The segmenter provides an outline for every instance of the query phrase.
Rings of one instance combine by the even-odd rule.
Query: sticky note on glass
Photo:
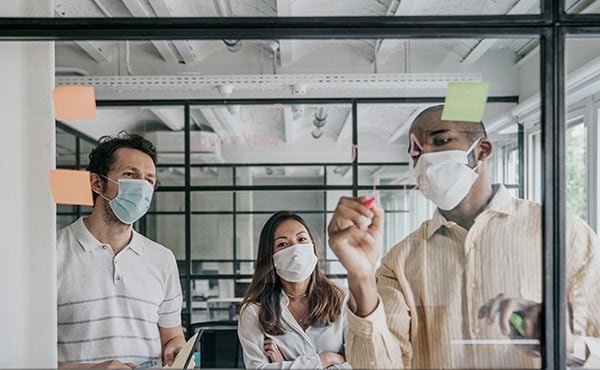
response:
[[[444,106],[441,118],[442,120],[453,121],[480,122],[483,116],[489,88],[488,82],[449,82],[448,85]]]
[[[93,200],[90,181],[90,171],[84,171],[60,169],[50,170],[49,178],[52,194],[55,203],[60,204],[78,205],[93,206]]]
[[[56,120],[77,120],[96,119],[96,106],[95,95],[93,86],[60,85],[54,89],[53,96]]]

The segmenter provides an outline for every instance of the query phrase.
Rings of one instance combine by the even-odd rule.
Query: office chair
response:
[[[237,329],[238,321],[215,321],[195,323],[190,326],[191,333],[199,332],[200,340],[198,349],[201,355],[200,368],[244,368],[242,349],[237,333]]]

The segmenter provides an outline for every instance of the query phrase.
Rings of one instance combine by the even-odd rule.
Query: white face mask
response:
[[[479,142],[479,138],[466,150],[451,150],[436,152],[422,154],[418,159],[417,163],[413,170],[419,187],[424,196],[430,200],[442,210],[450,210],[454,208],[466,197],[478,176],[476,170],[481,162],[473,169],[468,166],[468,156]]]
[[[317,258],[314,252],[313,244],[308,243],[306,244],[297,244],[288,247],[273,254],[273,259],[276,273],[283,279],[290,282],[299,282],[303,281],[309,277],[313,271],[317,263]]]

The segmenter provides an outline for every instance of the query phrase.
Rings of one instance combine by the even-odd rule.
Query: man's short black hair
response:
[[[145,153],[151,157],[155,165],[157,161],[156,149],[152,142],[139,135],[126,132],[121,130],[116,136],[102,136],[98,141],[97,146],[93,149],[89,155],[89,163],[87,167],[88,171],[101,175],[106,176],[116,160],[114,153],[121,148],[129,148],[139,150]],[[97,194],[93,192],[94,202]]]
[[[487,133],[483,121],[476,122],[458,121],[452,121],[460,124],[463,128],[463,130],[471,142],[475,141],[482,137],[487,138]],[[413,125],[420,118],[426,114],[443,110],[444,106],[443,104],[439,104],[427,108],[422,111],[417,115],[413,121]]]

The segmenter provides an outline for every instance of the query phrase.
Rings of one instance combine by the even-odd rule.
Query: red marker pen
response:
[[[362,202],[363,205],[370,209],[375,205],[375,197],[371,197],[364,199]]]

